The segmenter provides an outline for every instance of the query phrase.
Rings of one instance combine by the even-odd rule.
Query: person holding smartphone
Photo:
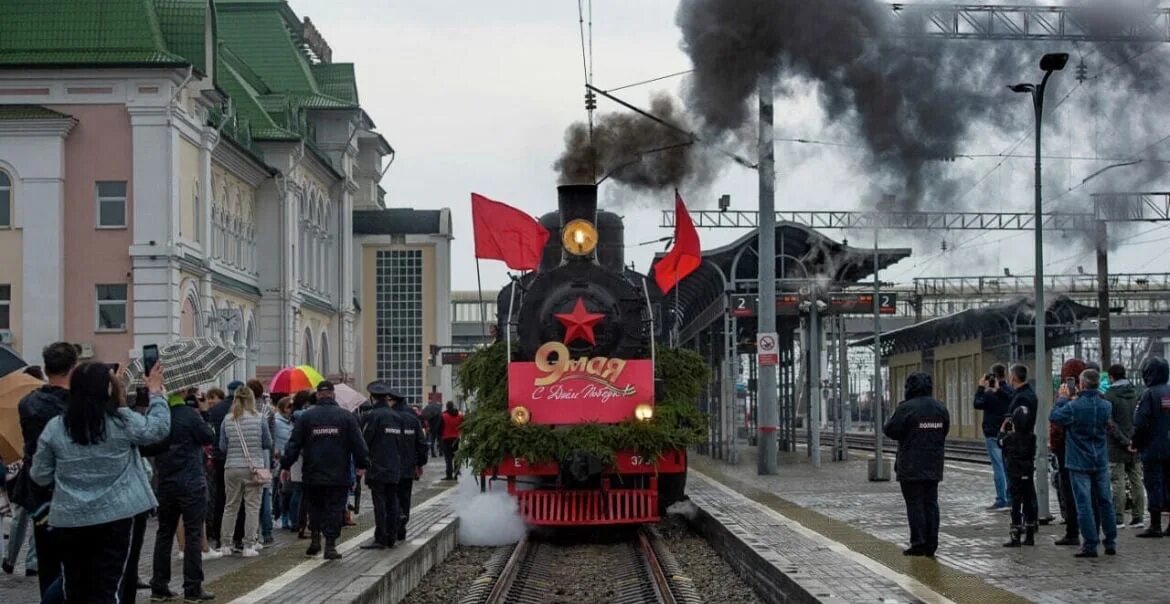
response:
[[[1011,506],[1011,497],[1009,492],[1003,455],[998,438],[1001,427],[1007,417],[1012,391],[1006,380],[1006,366],[996,363],[978,385],[974,398],[974,408],[983,412],[982,425],[986,448],[993,470],[993,479],[996,496],[993,504],[986,509],[989,511],[1008,511]]]

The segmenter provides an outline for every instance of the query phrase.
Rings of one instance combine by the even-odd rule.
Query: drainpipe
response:
[[[171,98],[168,104],[168,109],[171,107],[193,77],[193,66],[189,66],[186,77],[180,84]]]

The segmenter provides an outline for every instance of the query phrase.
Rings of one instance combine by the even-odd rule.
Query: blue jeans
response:
[[[999,445],[997,437],[985,437],[986,446],[993,470],[994,483],[996,492],[995,507],[1007,507],[1011,505],[1010,495],[1008,491],[1006,475],[1002,451]]]
[[[298,530],[298,526],[300,515],[300,511],[302,495],[301,483],[291,483],[291,486],[287,501],[287,506],[282,517],[282,527],[288,530]]]
[[[271,538],[273,529],[272,500],[272,491],[270,486],[266,486],[261,493],[261,502],[260,517],[259,521],[261,534],[264,539]]]
[[[1099,520],[1104,533],[1104,544],[1107,549],[1115,547],[1117,533],[1115,511],[1113,507],[1109,468],[1088,471],[1069,470],[1070,479],[1077,510],[1077,519],[1083,542],[1083,551],[1096,552],[1099,541],[1097,522]],[[1092,490],[1096,491],[1096,502],[1093,502]]]

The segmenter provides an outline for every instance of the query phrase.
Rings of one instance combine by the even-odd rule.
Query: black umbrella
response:
[[[0,378],[20,370],[28,365],[20,356],[17,352],[7,346],[0,346]]]

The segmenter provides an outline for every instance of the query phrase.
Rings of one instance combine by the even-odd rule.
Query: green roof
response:
[[[0,20],[0,66],[12,67],[41,65],[48,66],[101,64],[106,65],[186,65],[192,62],[170,51],[166,45],[153,0],[76,0],[68,2],[37,0],[7,0],[2,7],[3,16]]]
[[[206,63],[207,19],[210,12],[207,0],[154,0],[155,9],[163,36],[169,50],[191,61],[196,69],[204,73],[209,73]]]
[[[218,32],[221,40],[264,81],[282,91],[293,91],[311,93],[318,92],[307,57],[298,46],[299,33],[294,22],[290,22],[282,12],[272,8],[283,4],[265,2],[248,4],[228,3],[221,5]]]
[[[312,66],[312,71],[322,92],[330,96],[347,102],[353,105],[359,104],[353,63],[329,63],[327,64],[317,64]]]
[[[31,120],[54,119],[71,119],[70,115],[62,113],[37,105],[0,105],[0,120]]]

